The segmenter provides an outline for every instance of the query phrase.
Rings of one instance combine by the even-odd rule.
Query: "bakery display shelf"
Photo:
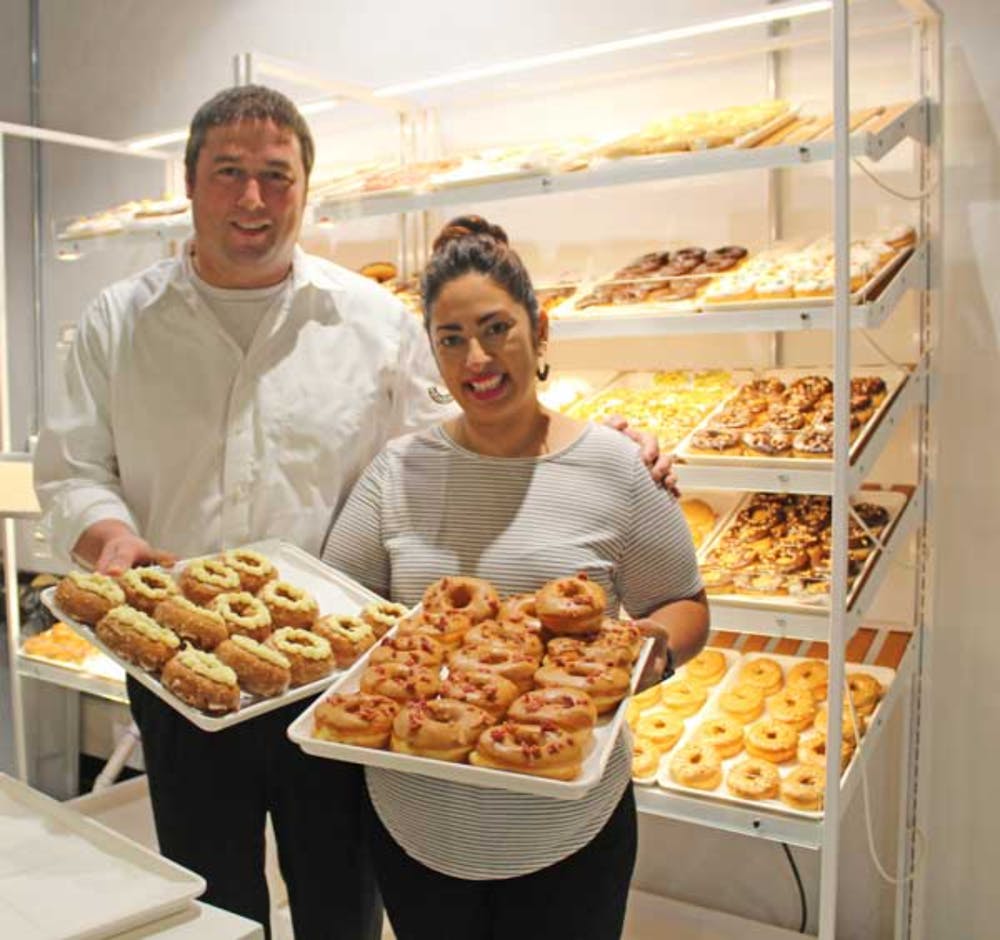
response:
[[[733,457],[725,460],[717,458],[707,463],[676,463],[674,470],[681,487],[751,490],[765,492],[832,495],[834,486],[833,472],[829,461],[747,459]],[[859,489],[898,425],[911,408],[922,400],[926,376],[925,367],[917,367],[910,373],[902,376],[856,442],[848,477],[848,490],[853,492]],[[683,460],[683,443],[677,450]]]
[[[23,653],[18,655],[17,668],[19,675],[116,702],[128,703],[123,670],[119,670],[121,674],[120,678],[109,674],[90,671],[82,666],[58,663]]]
[[[461,187],[393,196],[363,197],[325,201],[315,206],[314,215],[329,223],[368,216],[406,213],[447,206],[571,192],[630,184],[752,170],[786,168],[833,160],[834,142],[830,140],[748,148],[729,147],[602,161],[585,169],[496,182],[484,182],[477,185],[471,180]],[[861,130],[851,135],[850,148],[852,156],[880,160],[906,138],[923,140],[926,135],[927,103],[922,99],[912,103],[890,123],[876,132]]]
[[[176,241],[182,241],[190,236],[193,230],[190,224],[166,224],[139,229],[124,229],[118,232],[77,238],[60,236],[55,240],[55,252],[58,259],[66,261],[76,260],[92,252],[125,246],[164,246]]]
[[[728,333],[789,332],[833,329],[833,298],[818,302],[810,298],[800,303],[787,300],[776,301],[773,305],[756,301],[743,307],[727,304],[725,309],[715,309],[714,305],[664,307],[639,313],[617,312],[599,316],[553,318],[550,323],[550,336],[560,340]],[[850,329],[873,329],[885,321],[910,289],[922,289],[927,285],[927,245],[919,245],[895,271],[874,297],[850,306]]]
[[[707,798],[689,792],[667,791],[655,786],[635,786],[633,790],[639,812],[812,849],[822,848],[824,819],[780,810],[766,806],[747,805],[726,799]],[[864,736],[862,746],[841,778],[840,814],[845,815],[851,803],[851,798],[861,784],[861,769],[878,749],[884,729],[897,708],[905,701],[915,669],[915,644],[905,644],[902,654],[894,667],[896,674],[879,705]],[[876,633],[884,642],[870,644],[867,655],[857,660],[848,657],[848,662],[874,666],[880,665],[879,652],[896,633],[886,628]]]

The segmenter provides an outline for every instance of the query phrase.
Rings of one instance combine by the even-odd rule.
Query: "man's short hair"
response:
[[[292,101],[278,91],[259,85],[242,85],[223,90],[202,105],[192,118],[185,153],[185,175],[189,186],[194,183],[197,161],[207,133],[211,128],[224,126],[246,120],[272,121],[277,126],[290,129],[298,138],[307,181],[314,162],[315,147],[308,125]]]

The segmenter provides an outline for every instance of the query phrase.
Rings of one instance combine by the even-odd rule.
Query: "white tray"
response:
[[[726,660],[726,671],[720,681],[715,686],[708,688],[708,697],[704,705],[694,714],[683,718],[684,730],[676,743],[661,754],[660,764],[674,752],[681,742],[688,737],[692,725],[696,726],[705,720],[709,702],[719,685],[727,680],[733,673],[734,666],[741,662],[741,655],[736,651],[729,649],[712,647],[715,651],[720,652]],[[657,780],[657,772],[650,775],[632,777],[634,783],[645,786],[655,784]],[[681,666],[672,677],[660,685],[668,685],[677,679],[687,679],[686,666]],[[640,715],[665,708],[658,702],[642,710]]]
[[[767,808],[806,818],[821,819],[824,812],[799,810],[777,799],[751,800],[735,796],[726,788],[725,781],[729,768],[749,757],[743,749],[738,755],[722,760],[722,783],[714,790],[705,791],[679,785],[669,775],[669,758],[662,759],[655,783],[662,788],[687,795],[728,801],[745,806]],[[722,693],[733,686],[743,665],[755,659],[769,658],[781,665],[786,677],[789,669],[806,658],[760,652],[741,654],[739,662],[713,690],[706,704],[698,714],[695,722],[689,722],[676,747],[683,747],[691,740],[702,722],[719,714],[718,700]],[[869,719],[869,723],[874,722],[889,686],[895,678],[895,670],[865,664],[845,663],[846,675],[858,672],[867,673],[879,681],[884,689],[883,695]],[[841,778],[841,786],[858,762],[857,756],[864,744],[864,737],[859,737],[860,742]],[[799,763],[796,759],[782,765],[776,765],[782,778]],[[756,722],[750,722],[747,728]]]
[[[182,909],[205,891],[205,881],[199,876],[83,816],[76,811],[0,773],[0,936],[9,940],[85,940],[116,935],[132,927],[154,921]]]
[[[755,609],[776,609],[789,612],[815,613],[818,608],[829,608],[830,594],[816,595],[815,599],[807,600],[789,595],[767,595],[713,592],[708,595],[709,604],[720,602],[733,606],[742,606]],[[887,489],[860,489],[851,499],[851,503],[868,502],[883,506],[889,511],[890,518],[882,530],[876,534],[883,545],[887,542],[897,521],[908,503],[911,493]],[[711,537],[706,540],[697,552],[699,564],[704,563],[717,542],[722,539],[732,520],[754,494],[748,492],[733,509],[723,523],[716,526]],[[849,608],[877,562],[881,550],[876,544],[848,589],[847,604]]]
[[[321,697],[289,726],[288,735],[306,753],[314,756],[423,775],[470,785],[519,792],[568,800],[579,799],[598,783],[621,731],[627,698],[611,714],[599,718],[591,743],[585,757],[580,777],[572,781],[560,781],[524,774],[443,761],[316,739],[313,735],[313,712],[322,701]],[[329,692],[357,692],[368,658],[367,654],[330,686]],[[632,685],[633,690],[652,647],[652,639],[644,643],[633,670]]]
[[[127,673],[202,730],[214,732],[236,725],[320,692],[329,684],[331,676],[289,690],[279,696],[264,698],[242,693],[240,710],[221,716],[209,715],[182,702],[164,687],[157,676],[119,657],[104,644],[91,627],[74,620],[58,607],[54,599],[55,587],[42,591],[41,601],[56,617],[70,626],[123,668]],[[278,568],[282,578],[310,592],[318,602],[321,613],[355,614],[364,606],[380,599],[377,595],[290,543],[275,539],[255,543],[248,547],[270,558]],[[187,561],[178,563],[172,571],[179,574]]]
[[[686,463],[693,465],[747,468],[782,469],[830,469],[833,464],[832,458],[821,458],[786,456],[705,454],[691,451],[691,440],[697,432],[710,426],[715,415],[726,408],[740,392],[736,389],[704,418],[678,445],[676,455]],[[886,384],[886,394],[864,425],[860,427],[850,446],[849,461],[853,463],[875,430],[910,374],[910,369],[899,369],[887,366],[860,366],[851,370],[852,377],[882,377]],[[802,376],[815,375],[833,379],[833,370],[828,367],[762,370],[757,377],[764,378],[776,378],[787,384]]]

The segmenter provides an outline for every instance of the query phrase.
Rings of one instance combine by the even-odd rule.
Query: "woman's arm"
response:
[[[694,657],[704,646],[708,636],[710,619],[706,594],[704,589],[694,596],[669,602],[636,623],[648,635],[654,637],[654,646],[635,691],[640,692],[662,680],[667,665],[669,648],[671,661],[675,667]]]

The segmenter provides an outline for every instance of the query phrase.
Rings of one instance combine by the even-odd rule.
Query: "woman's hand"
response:
[[[653,637],[653,647],[648,657],[636,687],[635,695],[659,683],[663,680],[668,658],[667,652],[670,638],[667,628],[655,620],[649,619],[635,620],[636,626],[642,631],[644,635]]]

